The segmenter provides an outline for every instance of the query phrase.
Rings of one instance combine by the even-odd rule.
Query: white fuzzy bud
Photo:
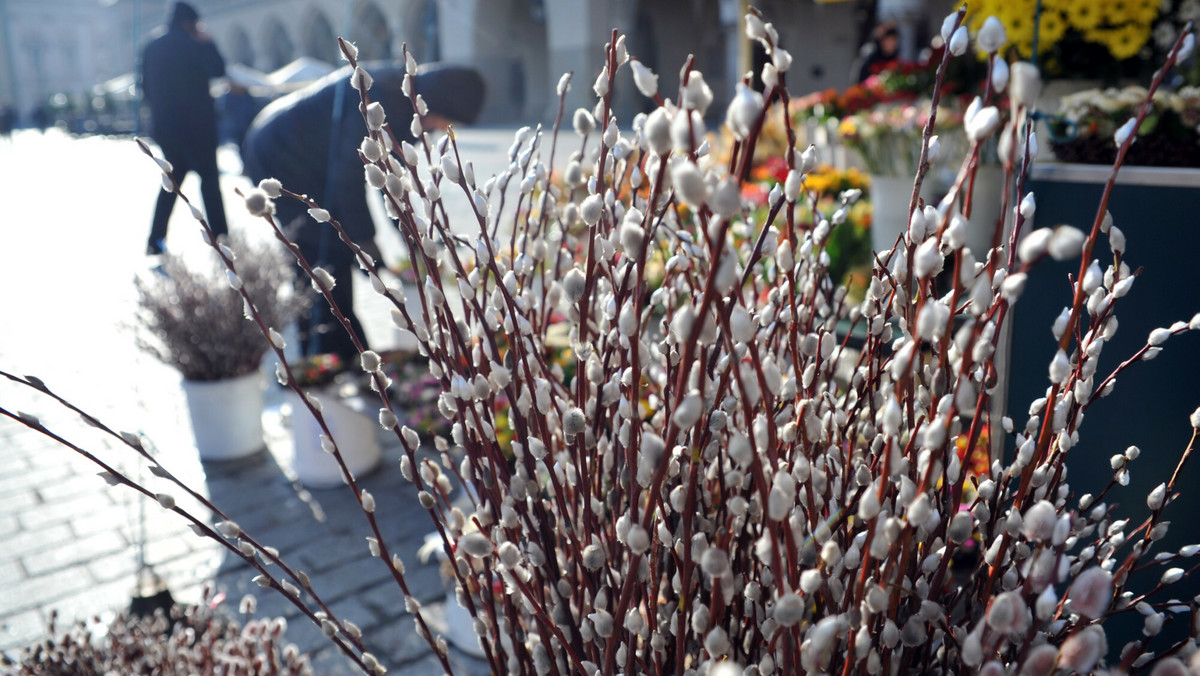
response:
[[[984,52],[989,54],[997,52],[1002,48],[1007,41],[1006,31],[1002,22],[994,16],[989,16],[985,20],[978,33],[976,38],[977,46]]]

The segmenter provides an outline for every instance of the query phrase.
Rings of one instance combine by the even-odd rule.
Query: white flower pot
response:
[[[377,436],[378,421],[365,410],[358,410],[347,405],[348,401],[337,396],[335,392],[318,390],[314,392],[320,401],[322,416],[350,472],[357,478],[374,469],[380,463],[381,451]],[[343,484],[342,471],[334,456],[324,451],[320,442],[321,428],[307,407],[294,392],[288,391],[288,399],[292,406],[291,425],[293,444],[293,469],[301,483],[312,488],[338,487]]]
[[[201,460],[230,460],[248,456],[264,448],[262,421],[263,403],[263,384],[260,372],[254,371],[243,376],[215,381],[182,380],[182,384],[189,411],[196,446]]]
[[[991,247],[996,224],[999,218],[1004,185],[1004,172],[1000,166],[987,165],[977,167],[976,176],[972,198],[972,214],[968,222],[968,231],[967,244],[977,259],[981,260]],[[1009,218],[1004,225],[1007,230]],[[1008,243],[1002,238],[1001,244]]]
[[[908,210],[913,190],[914,176],[893,176],[870,174],[870,196],[872,208],[871,237],[872,249],[880,254],[891,250],[901,233],[907,231],[908,221]],[[927,177],[922,187],[922,195],[928,199],[930,191],[929,187],[931,180]]]

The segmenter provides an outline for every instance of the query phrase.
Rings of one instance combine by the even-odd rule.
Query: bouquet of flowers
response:
[[[872,109],[842,118],[837,131],[842,141],[859,154],[867,171],[872,174],[894,176],[912,175],[916,170],[921,149],[920,140],[930,112],[930,104],[928,100],[894,105],[878,106]],[[938,107],[936,130],[949,130],[962,124],[962,114],[949,107]]]
[[[1091,89],[1067,96],[1061,100],[1058,117],[1050,122],[1051,144],[1056,155],[1062,161],[1084,163],[1111,164],[1116,154],[1115,133],[1122,124],[1136,113],[1147,93],[1144,87],[1131,86],[1123,89]],[[1200,167],[1200,87],[1184,87],[1176,92],[1158,91],[1153,98],[1152,110],[1139,130],[1136,142],[1130,149],[1125,162],[1136,165]]]
[[[994,16],[1004,24],[1011,46],[1021,58],[1030,58],[1036,49],[1046,73],[1052,76],[1096,77],[1113,80],[1119,77],[1136,75],[1139,64],[1136,59],[1150,40],[1154,25],[1160,14],[1160,0],[1041,0],[1041,15],[1037,16],[1038,0],[979,0],[969,3],[966,22],[973,33],[978,31],[987,17]]]

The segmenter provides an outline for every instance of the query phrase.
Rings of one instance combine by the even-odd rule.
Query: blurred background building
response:
[[[589,104],[591,86],[613,28],[627,35],[629,50],[660,74],[660,89],[666,94],[677,88],[679,71],[690,52],[720,101],[729,97],[735,81],[748,70],[758,70],[762,62],[740,30],[747,0],[192,0],[230,65],[231,80],[268,97],[323,74],[340,63],[335,37],[342,36],[357,44],[362,59],[400,58],[405,42],[420,62],[445,61],[476,66],[491,84],[483,123],[508,124],[551,120],[556,110],[555,86],[564,71],[576,73],[568,108]],[[11,107],[21,125],[67,124],[73,131],[132,132],[137,52],[151,30],[162,24],[171,3],[165,0],[0,0],[0,106]],[[926,0],[763,0],[753,3],[776,28],[796,62],[788,76],[792,94],[847,85],[858,49],[876,16],[924,19]],[[648,105],[633,88],[625,68],[617,100],[618,112],[628,114]],[[903,37],[909,51],[925,37],[908,30]]]

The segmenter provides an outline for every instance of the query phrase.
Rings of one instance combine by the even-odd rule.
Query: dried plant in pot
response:
[[[243,457],[262,449],[262,378],[258,367],[269,345],[256,325],[244,316],[243,299],[233,284],[240,284],[273,327],[286,325],[300,308],[303,296],[294,292],[294,274],[278,244],[266,240],[254,241],[235,234],[226,246],[242,264],[242,275],[232,280],[215,256],[206,257],[203,264],[193,263],[178,255],[163,255],[160,274],[137,277],[138,302],[138,344],[145,351],[181,373],[197,447],[202,459],[215,460]]]

